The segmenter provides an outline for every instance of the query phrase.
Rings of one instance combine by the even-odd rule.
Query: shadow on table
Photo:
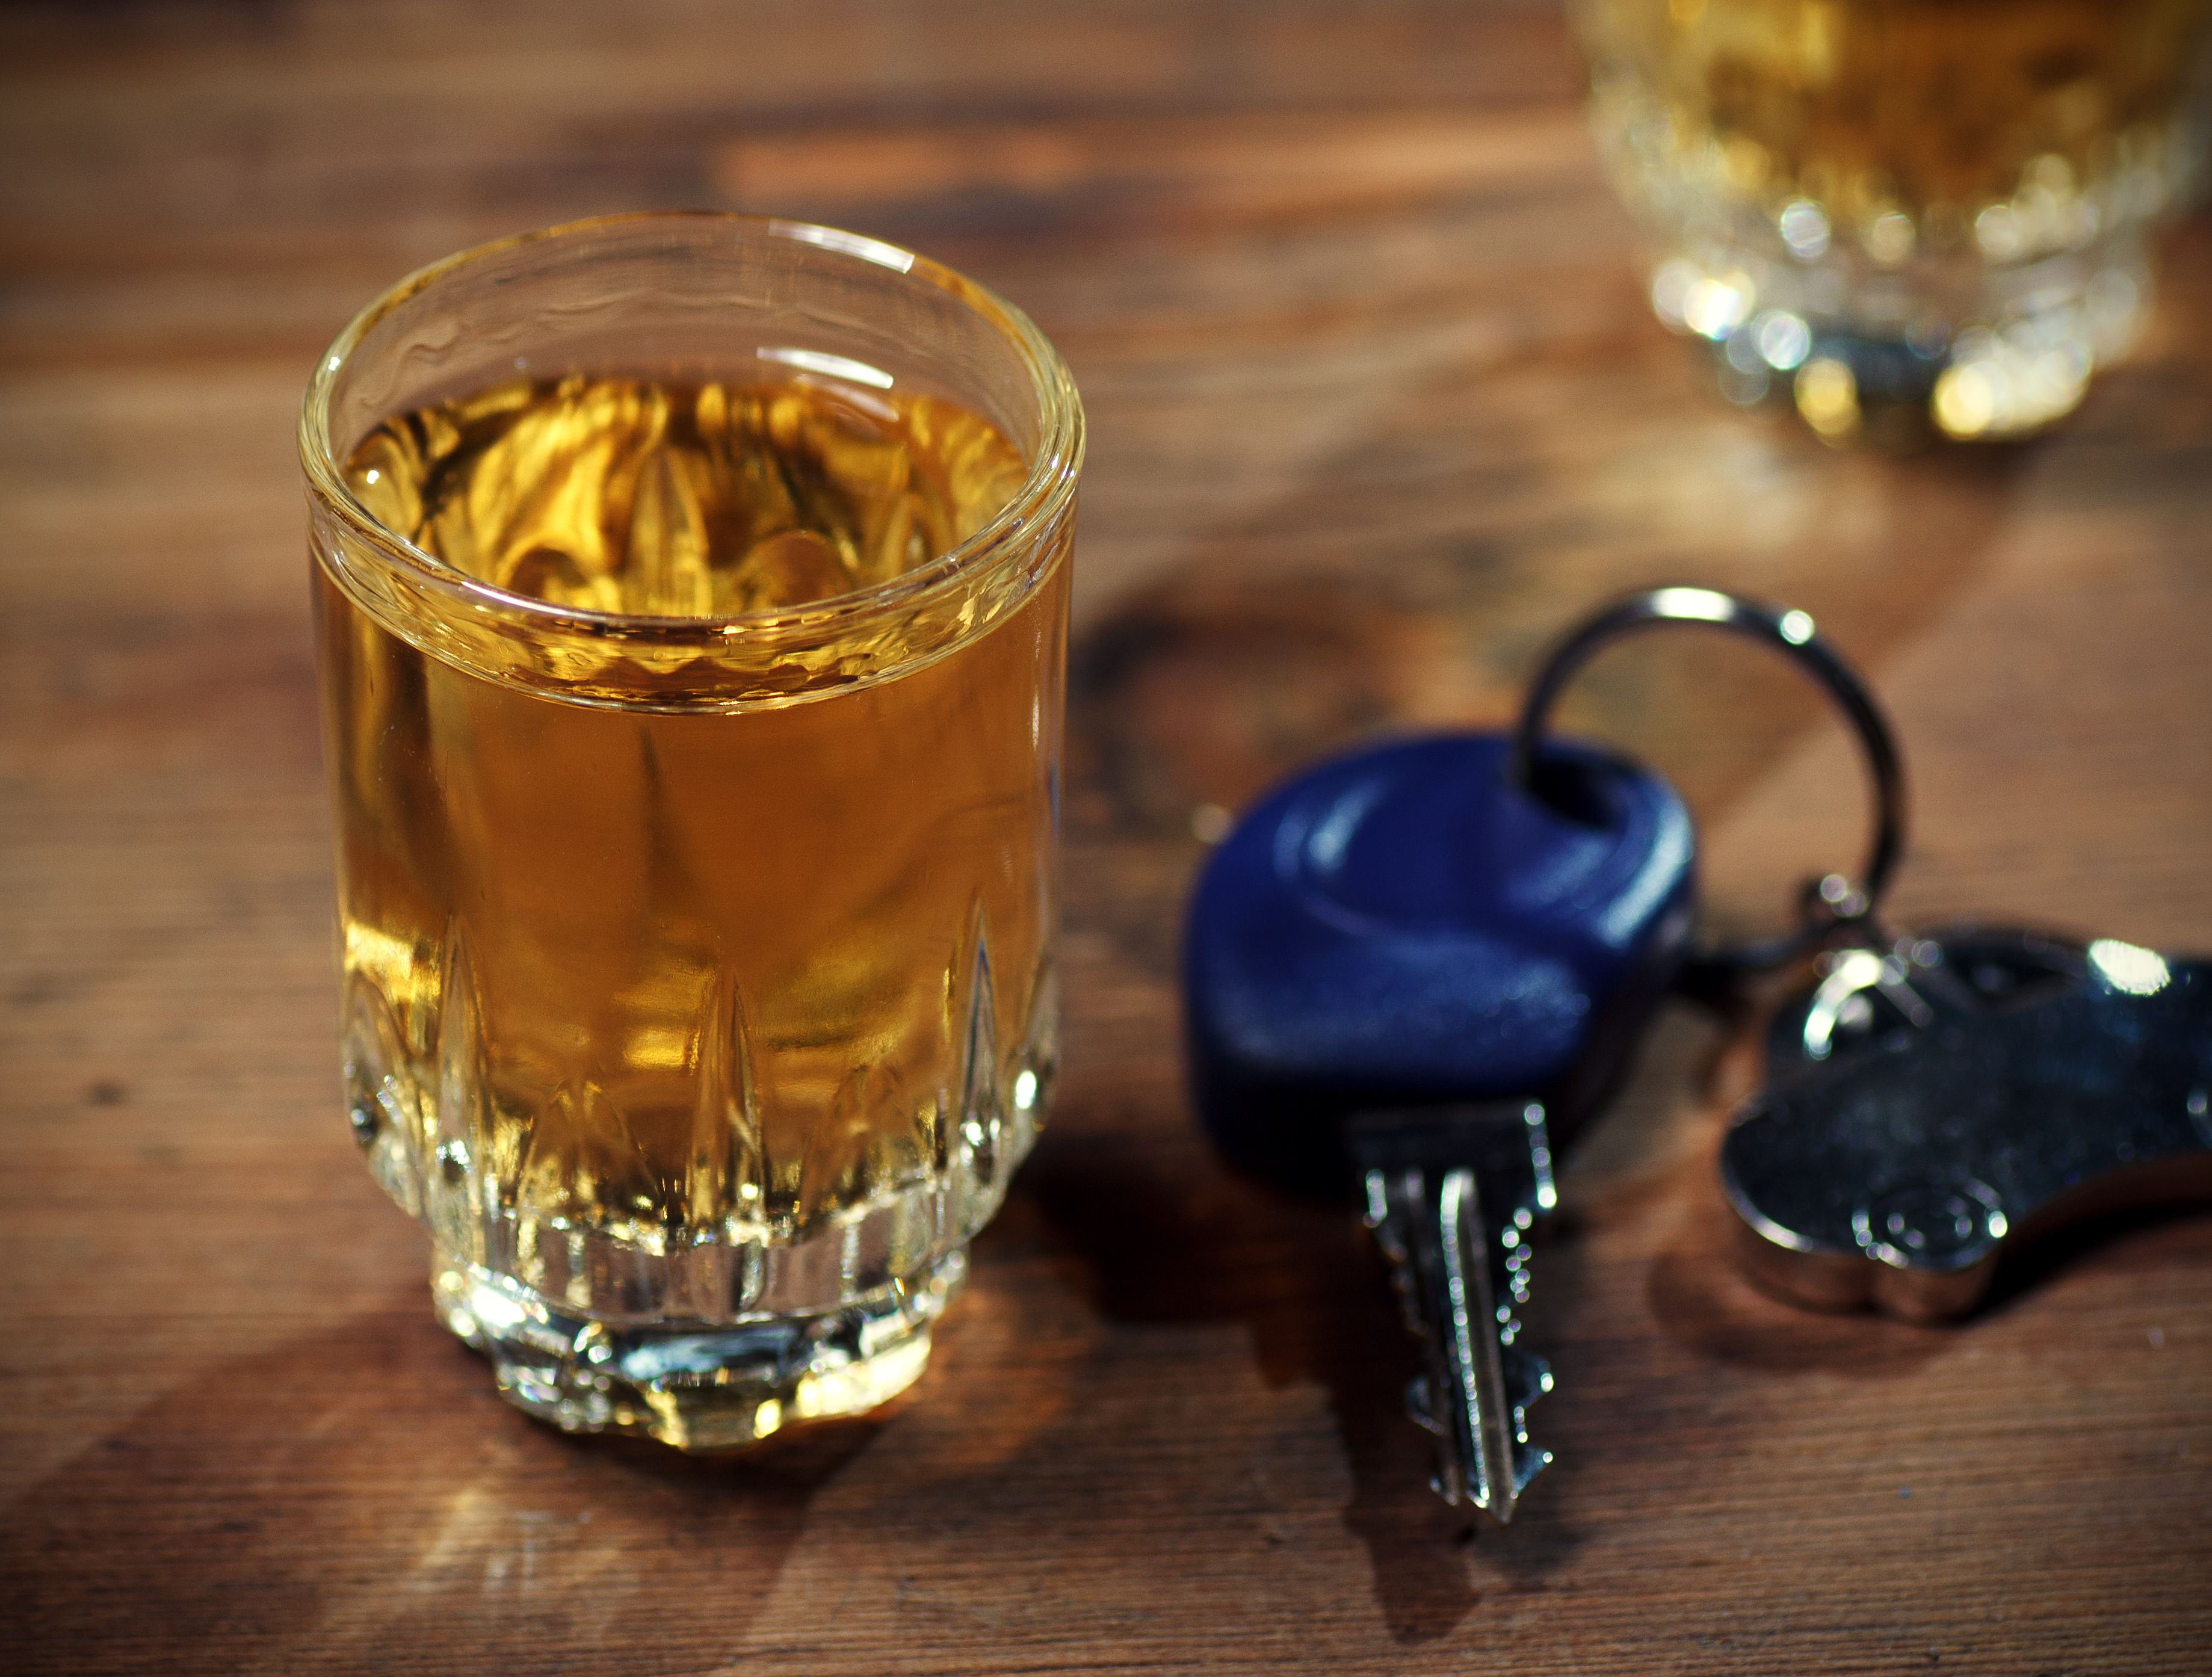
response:
[[[1891,1318],[1866,1307],[1830,1312],[1803,1306],[1762,1291],[1742,1274],[1730,1249],[1732,1216],[1715,1182],[1696,1195],[1697,1204],[1651,1268],[1646,1295],[1654,1317],[1670,1338],[1714,1361],[1778,1374],[1823,1372],[1878,1381],[1907,1376],[1958,1347],[1979,1323],[1994,1321],[2029,1303],[2037,1291],[2076,1267],[2147,1262],[2127,1243],[2206,1215],[2202,1206],[2167,1204],[2111,1212],[2051,1232],[2003,1254],[1985,1297],[1963,1318],[1923,1324]]]
[[[1351,1206],[1302,1203],[1224,1176],[1194,1145],[1138,1149],[1088,1144],[1043,1148],[1024,1173],[1023,1194],[1085,1264],[1099,1314],[1121,1324],[1242,1326],[1269,1386],[1310,1383],[1327,1392],[1352,1485],[1343,1522],[1369,1551],[1376,1601],[1394,1638],[1407,1644],[1444,1637],[1479,1604],[1484,1574],[1504,1589],[1536,1589],[1573,1554],[1580,1538],[1556,1506],[1530,1505],[1516,1522],[1509,1544],[1467,1510],[1447,1508],[1428,1486],[1434,1462],[1428,1439],[1407,1420],[1403,1392],[1417,1365],[1417,1347],[1401,1323],[1383,1269]]]
[[[220,1368],[162,1400],[33,1488],[0,1529],[0,1596],[11,1602],[11,1670],[391,1672],[441,1649],[455,1669],[564,1670],[580,1650],[619,1650],[626,1672],[697,1671],[732,1659],[805,1524],[811,1499],[869,1444],[874,1424],[812,1430],[736,1462],[679,1457],[659,1446],[567,1438],[499,1405],[485,1364],[430,1323],[419,1286],[410,1286],[384,1309]],[[684,1612],[671,1583],[688,1573],[726,1581],[699,1612]]]

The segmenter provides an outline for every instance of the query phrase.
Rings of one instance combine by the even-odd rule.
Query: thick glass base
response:
[[[1711,341],[1723,392],[1742,406],[1772,399],[1792,404],[1814,429],[1834,442],[1860,436],[1904,442],[1937,434],[1957,440],[2002,440],[2030,434],[2078,406],[2094,369],[2126,351],[2148,311],[2150,266],[2138,241],[2119,238],[1996,272],[1966,261],[1892,273],[1843,262],[1777,260],[1759,240],[1686,241],[1655,265],[1650,290],[1655,310],[1670,328]]]
[[[927,1365],[933,1325],[965,1273],[965,1249],[955,1249],[911,1277],[888,1283],[838,1309],[808,1315],[763,1315],[720,1322],[611,1323],[555,1301],[520,1283],[456,1258],[441,1248],[433,1264],[434,1307],[451,1331],[493,1362],[501,1394],[520,1408],[568,1431],[638,1433],[690,1452],[741,1449],[797,1422],[856,1414],[872,1409],[914,1383]]]

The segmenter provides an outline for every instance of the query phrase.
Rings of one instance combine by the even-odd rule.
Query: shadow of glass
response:
[[[865,1452],[877,1429],[870,1422],[800,1434],[779,1449],[740,1461],[684,1459],[659,1447],[565,1437],[506,1409],[493,1393],[488,1368],[433,1324],[416,1287],[382,1309],[213,1370],[147,1410],[33,1488],[0,1532],[0,1592],[15,1604],[12,1670],[145,1668],[185,1674],[258,1668],[381,1674],[410,1667],[440,1649],[453,1667],[520,1674],[570,1669],[580,1646],[619,1651],[624,1669],[647,1677],[720,1663],[769,1594],[817,1492]],[[696,1579],[696,1612],[683,1607],[684,1578]]]

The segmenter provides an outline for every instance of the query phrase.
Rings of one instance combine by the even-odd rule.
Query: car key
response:
[[[1537,1218],[1557,1205],[1544,1108],[1532,1102],[1360,1115],[1349,1127],[1350,1146],[1362,1170],[1368,1224],[1391,1267],[1408,1327],[1424,1346],[1425,1367],[1407,1387],[1407,1407],[1413,1419],[1438,1440],[1437,1490],[1451,1504],[1468,1503],[1507,1524],[1522,1492],[1553,1456],[1530,1438],[1527,1412],[1553,1384],[1548,1364],[1519,1342],[1517,1308],[1528,1301],[1528,1235]]]
[[[2007,928],[1970,927],[1835,951],[1818,984],[1780,1009],[1768,1029],[1766,1087],[1741,1108],[1720,1151],[1723,1187],[1739,1222],[1738,1253],[1753,1278],[1794,1301],[1829,1309],[1869,1303],[1891,1315],[1925,1322],[1968,1312],[1985,1293],[2003,1248],[2083,1216],[2142,1203],[2212,1200],[2212,962],[2183,960],[2112,939],[2083,942]]]
[[[1643,1023],[1667,988],[1691,924],[1692,846],[1687,813],[1666,782],[1618,756],[1556,744],[1540,759],[1544,798],[1509,781],[1510,744],[1502,735],[1462,735],[1400,742],[1331,763],[1284,788],[1250,813],[1211,860],[1194,903],[1186,965],[1188,1031],[1200,1115],[1231,1158],[1278,1181],[1312,1189],[1358,1182],[1429,1364],[1410,1407],[1439,1439],[1438,1490],[1505,1522],[1546,1455],[1528,1440],[1525,1413],[1551,1376],[1517,1340],[1531,1225],[1554,1204],[1549,1148],[1578,1125],[1617,1077]]]
[[[1281,1184],[1324,1191],[1358,1184],[1425,1358],[1408,1407],[1438,1440],[1437,1490],[1506,1522],[1548,1455],[1528,1436],[1527,1410],[1552,1384],[1549,1368],[1520,1340],[1531,1230],[1555,1202],[1552,1161],[1620,1078],[1637,1038],[1686,957],[1694,910],[1694,841],[1687,811],[1665,780],[1622,756],[1541,737],[1544,716],[1571,670],[1612,635],[1647,623],[1694,621],[1760,636],[1796,653],[1851,710],[1891,812],[1896,756],[1870,701],[1804,617],[1698,588],[1666,588],[1632,597],[1599,615],[1563,643],[1538,676],[1516,732],[1435,735],[1389,743],[1323,764],[1278,789],[1243,817],[1209,861],[1194,896],[1185,951],[1186,1030],[1200,1121],[1231,1161]],[[1849,913],[1849,893],[1830,893],[1828,918],[1736,961],[1756,965],[1794,953]],[[1885,818],[1865,877],[1877,884],[1893,860],[1898,833]]]

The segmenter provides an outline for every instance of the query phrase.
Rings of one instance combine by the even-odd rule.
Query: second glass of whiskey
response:
[[[2151,238],[2191,193],[2204,155],[2207,0],[1574,0],[1571,7],[1591,67],[1593,120],[1611,174],[1651,245],[1650,299],[1668,325],[1714,343],[1724,390],[1740,402],[1785,394],[1816,431],[1839,441],[1869,426],[1977,440],[2019,436],[2048,425],[2080,403],[2094,368],[2126,349],[2151,301]]]

